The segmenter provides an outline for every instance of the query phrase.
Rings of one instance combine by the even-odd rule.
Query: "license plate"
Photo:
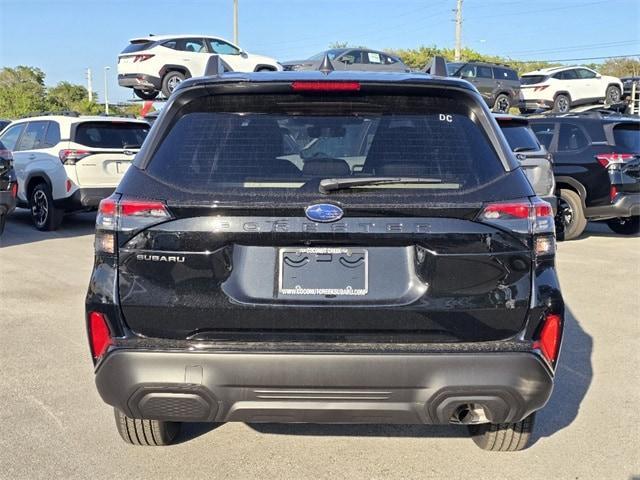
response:
[[[116,162],[116,165],[117,173],[125,173],[129,167],[131,163],[132,162]]]
[[[282,248],[279,252],[279,296],[316,297],[363,296],[368,293],[368,253],[366,249],[357,248],[311,247],[309,248]]]

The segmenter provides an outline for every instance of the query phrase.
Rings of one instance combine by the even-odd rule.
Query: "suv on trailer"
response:
[[[417,74],[331,71],[327,61],[324,72],[234,73],[187,80],[173,94],[115,194],[101,203],[97,219],[95,264],[86,300],[86,320],[98,391],[105,402],[114,407],[117,430],[127,443],[164,446],[174,439],[180,422],[264,422],[468,424],[477,445],[489,450],[519,450],[525,446],[533,425],[535,411],[543,407],[551,394],[562,334],[564,306],[554,267],[554,225],[551,207],[536,196],[480,95],[467,81]]]
[[[151,36],[132,39],[129,44],[118,57],[118,82],[120,86],[132,88],[136,96],[142,99],[149,100],[156,98],[161,91],[165,97],[169,97],[174,88],[184,79],[203,75],[208,61],[214,55],[218,55],[227,66],[227,70],[244,72],[263,71],[282,71],[282,66],[273,58],[248,53],[230,42],[221,38],[202,35],[149,35]]]
[[[462,78],[472,83],[478,90],[489,106],[494,112],[508,113],[510,108],[518,104],[520,92],[520,82],[517,72],[513,69],[505,65],[480,62],[469,62],[463,63],[456,62],[452,63],[448,63],[446,67],[449,76]]]
[[[554,156],[554,172],[560,200],[559,210],[564,224],[565,239],[576,238],[583,232],[588,221],[606,221],[613,232],[630,235],[640,232],[640,118],[602,112],[586,112],[581,114],[549,115],[529,118],[532,128],[540,140]]]
[[[8,149],[12,150],[18,183],[17,202],[19,207],[30,208],[34,225],[40,230],[54,230],[58,228],[65,212],[95,209],[101,200],[111,195],[138,150],[150,128],[148,123],[128,118],[67,115],[50,115],[22,119],[12,123],[0,135],[0,139]]]
[[[521,99],[519,105],[521,113],[529,113],[541,109],[551,109],[555,112],[562,113],[567,113],[572,107],[587,104],[595,104],[603,101],[608,104],[618,103],[622,99],[623,83],[616,77],[602,75],[588,67],[553,67],[527,73],[521,76]]]

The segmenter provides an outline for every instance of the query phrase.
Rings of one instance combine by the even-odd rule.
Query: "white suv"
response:
[[[129,44],[118,57],[118,81],[120,86],[132,88],[138,97],[146,100],[154,99],[161,91],[166,98],[183,79],[203,75],[209,58],[214,54],[218,54],[230,67],[234,71],[244,72],[265,71],[280,71],[283,67],[273,58],[247,53],[237,46],[221,38],[198,35],[168,35],[152,36],[131,39]]]
[[[74,211],[95,209],[101,200],[111,195],[139,149],[150,128],[147,122],[127,118],[76,116],[43,116],[23,119],[13,122],[0,133],[0,140],[6,148],[13,151],[14,166],[18,183],[17,206],[30,209],[34,225],[40,230],[55,230],[61,223],[64,213]]]
[[[548,68],[530,72],[520,76],[521,86],[521,91],[520,111],[525,113],[542,108],[552,108],[555,112],[564,113],[568,112],[571,107],[583,104],[598,103],[604,101],[610,104],[620,101],[623,88],[622,83],[619,78],[602,75],[591,69],[581,66],[575,67],[562,67]]]

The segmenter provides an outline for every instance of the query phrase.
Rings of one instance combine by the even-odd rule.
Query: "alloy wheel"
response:
[[[33,195],[32,200],[32,207],[31,209],[34,220],[39,227],[45,224],[49,213],[49,209],[48,200],[46,194],[41,190],[36,190]]]

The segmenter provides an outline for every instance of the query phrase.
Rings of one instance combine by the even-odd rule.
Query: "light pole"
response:
[[[104,69],[104,85],[105,105],[105,114],[109,116],[109,109],[108,94],[107,73],[110,68],[109,66],[105,66]]]
[[[238,0],[234,0],[233,11],[233,34],[234,42],[237,46],[238,44]]]

